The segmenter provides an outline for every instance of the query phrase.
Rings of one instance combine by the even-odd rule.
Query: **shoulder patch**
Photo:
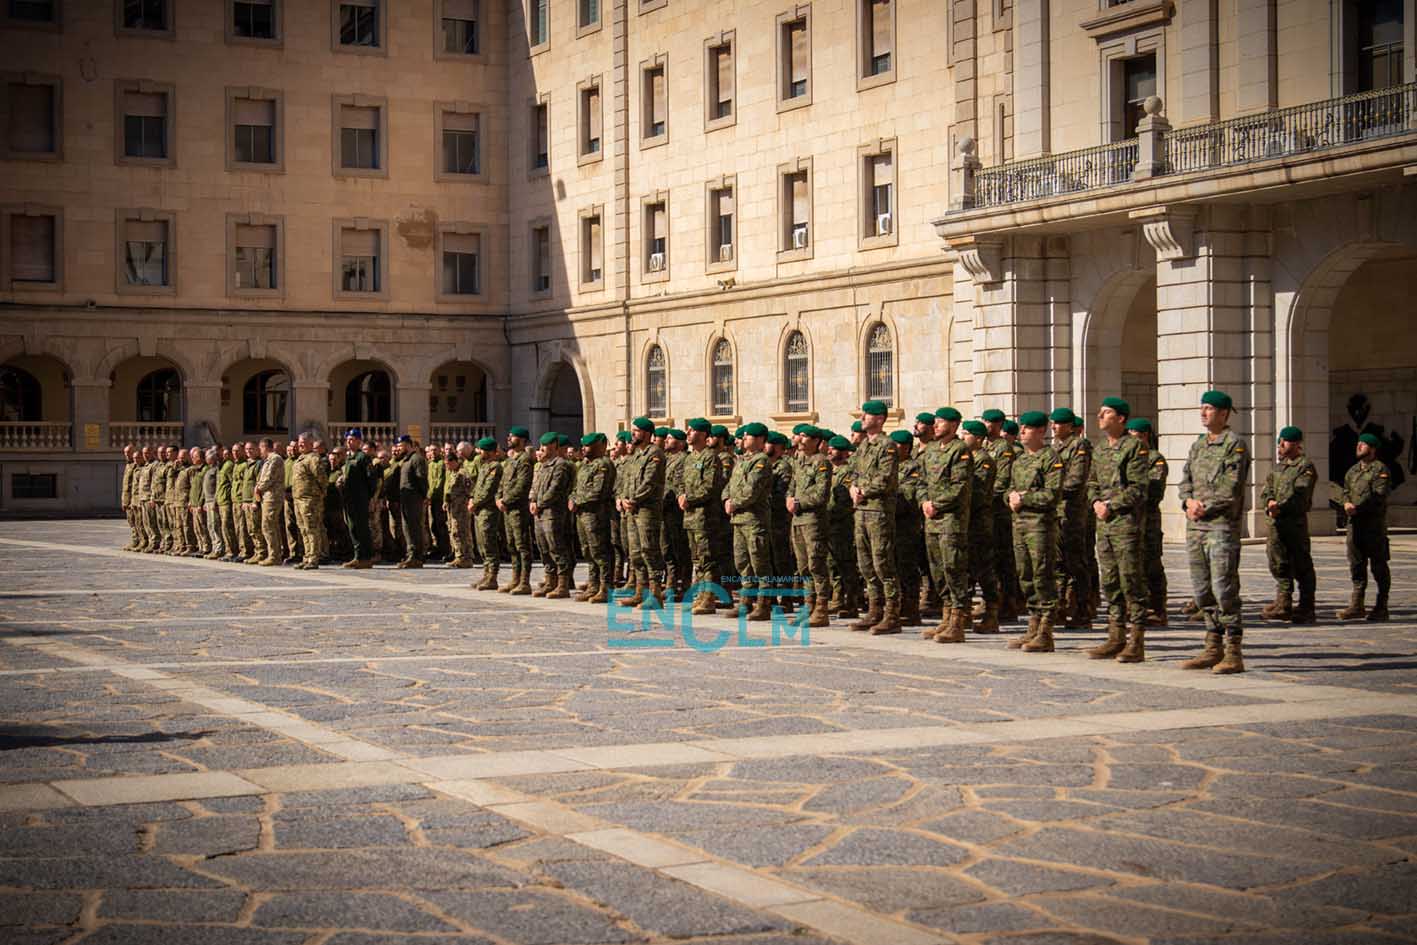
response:
[[[1237,452],[1245,452],[1245,447],[1236,445],[1235,450]]]
[[[830,462],[822,462],[817,467],[817,472],[822,473],[829,471],[830,467]]]
[[[1054,464],[1052,468],[1058,469],[1063,468],[1065,464],[1060,462]]]

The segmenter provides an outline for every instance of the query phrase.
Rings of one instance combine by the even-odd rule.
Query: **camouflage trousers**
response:
[[[323,500],[317,497],[311,498],[302,497],[294,500],[294,507],[302,544],[304,564],[318,566],[321,557],[320,550],[323,543],[321,535],[324,527],[324,517]]]
[[[1001,496],[995,496],[993,504],[993,558],[1001,596],[1011,599],[1017,599],[1023,596],[1020,590],[1016,566],[1012,552],[1013,515]]]
[[[564,508],[539,508],[535,518],[535,532],[545,572],[550,576],[563,576],[569,579],[572,575],[574,560],[566,540],[565,518],[568,513]]]
[[[172,535],[170,551],[179,554],[184,554],[195,547],[191,540],[191,522],[187,506],[173,503],[168,506],[169,527]]]
[[[1051,617],[1057,605],[1056,574],[1057,535],[1058,529],[1054,516],[1035,513],[1015,514],[1012,531],[1014,559],[1021,590],[1028,604],[1029,613],[1034,616]]]
[[[895,542],[895,515],[881,511],[856,509],[854,529],[858,568],[870,601],[897,600],[900,592],[896,569]]]
[[[678,508],[677,501],[673,503],[666,503],[661,518],[661,545],[669,572],[667,582],[681,589],[689,584],[693,569],[693,564],[686,530],[684,524],[684,513]]]
[[[1068,503],[1064,515],[1061,504],[1058,520],[1056,571],[1057,594],[1060,600],[1065,600],[1069,591],[1074,592],[1079,601],[1087,601],[1092,584],[1090,573],[1093,545],[1089,541],[1087,517],[1095,517],[1084,503]]]
[[[806,593],[819,596],[830,593],[831,584],[826,537],[821,526],[815,517],[804,519],[795,516],[790,530],[796,566],[796,574],[807,579]]]
[[[1007,558],[1007,555],[996,556],[994,550],[994,518],[987,510],[979,515],[980,522],[976,522],[972,513],[969,534],[969,546],[968,561],[971,587],[978,585],[981,598],[986,606],[1000,603],[1000,587],[997,564],[1000,558]]]
[[[246,522],[248,539],[251,545],[251,557],[260,560],[264,559],[269,553],[262,525],[261,506],[259,502],[253,502],[242,508]]]
[[[473,547],[471,514],[465,502],[459,500],[454,506],[446,508],[450,549],[456,562],[470,562],[473,558],[474,551]]]
[[[623,513],[612,509],[609,514],[610,528],[610,543],[614,558],[612,567],[614,574],[618,575],[623,571],[628,571],[628,557],[624,537],[624,530],[622,524]]]
[[[1350,570],[1350,575],[1354,588],[1362,591],[1366,590],[1368,570],[1371,569],[1379,594],[1386,594],[1390,591],[1391,577],[1388,561],[1390,556],[1388,538],[1385,527],[1356,524],[1350,518],[1346,543],[1347,558]]]
[[[293,494],[287,491],[284,505],[283,522],[288,558],[293,559],[299,558],[305,561],[306,557],[305,544],[302,537],[300,521]]]
[[[771,584],[776,590],[793,586],[796,572],[796,559],[793,549],[790,519],[784,505],[781,510],[773,509],[769,526],[769,541],[772,560]]]
[[[929,564],[942,600],[947,606],[959,609],[969,609],[971,605],[971,592],[969,542],[969,517],[967,513],[947,512],[936,518],[925,520],[925,538]]]
[[[265,560],[274,560],[278,562],[283,559],[283,506],[282,497],[272,493],[267,493],[262,497],[259,507],[260,524],[266,547]]]
[[[636,578],[647,585],[652,581],[663,581],[665,564],[661,542],[661,513],[658,507],[638,507],[627,519],[630,529],[630,559]]]
[[[226,554],[227,545],[223,529],[221,515],[217,503],[214,501],[205,505],[204,514],[208,530],[208,553],[222,556]]]
[[[726,588],[737,584],[735,565],[733,529],[721,504],[708,510],[706,514],[706,525],[717,571],[721,582]]]
[[[918,600],[922,581],[922,572],[929,569],[928,558],[929,554],[923,517],[913,514],[903,517],[898,515],[896,519],[896,538],[895,542],[896,576],[902,601]]]
[[[236,513],[237,508],[233,503],[223,504],[218,503],[217,510],[223,541],[225,556],[238,556],[241,551],[241,547],[237,532],[238,517]]]
[[[705,509],[696,509],[685,513],[684,526],[688,545],[693,564],[692,583],[703,585],[719,582],[718,562],[714,552],[711,528],[709,521],[710,512]]]
[[[1099,573],[1101,597],[1106,603],[1109,620],[1128,625],[1144,625],[1148,606],[1148,594],[1144,564],[1144,529],[1135,516],[1115,516],[1107,521],[1098,521],[1096,528],[1096,556]]]
[[[735,569],[740,577],[742,590],[759,589],[766,591],[767,579],[771,577],[773,568],[770,531],[761,520],[741,515],[732,524]]]
[[[1302,600],[1312,601],[1316,590],[1316,577],[1312,556],[1307,517],[1296,520],[1270,520],[1266,545],[1266,556],[1270,572],[1276,583],[1276,588],[1281,596],[1291,597],[1297,581]]]
[[[828,527],[828,558],[831,582],[832,600],[842,606],[856,603],[861,598],[861,581],[854,541],[853,529],[854,525],[853,516],[840,520],[833,520]]]
[[[1186,543],[1190,575],[1195,602],[1204,620],[1207,631],[1222,631],[1230,636],[1239,637],[1242,633],[1239,569],[1240,551],[1240,537],[1237,525],[1226,523],[1206,523],[1202,525],[1188,521]]]
[[[588,587],[608,587],[614,569],[614,552],[611,545],[611,513],[604,505],[593,508],[577,510],[576,525],[580,542],[588,568]]]
[[[529,510],[523,506],[515,505],[502,512],[505,542],[512,561],[514,572],[519,572],[529,577],[532,563],[532,544],[531,523]],[[484,544],[483,549],[484,561],[489,556]],[[482,534],[479,529],[479,544],[482,545]],[[479,512],[479,524],[481,520]]]
[[[502,511],[494,506],[476,511],[474,518],[474,524],[478,549],[481,554],[483,566],[491,573],[496,574],[501,562],[504,536],[509,533],[504,523]],[[514,572],[522,567],[516,552],[513,551]],[[529,558],[526,563],[529,568]]]
[[[1163,561],[1163,546],[1164,536],[1160,508],[1149,508],[1143,540],[1145,557],[1145,568],[1150,608],[1158,614],[1166,614],[1168,594],[1168,583]]]

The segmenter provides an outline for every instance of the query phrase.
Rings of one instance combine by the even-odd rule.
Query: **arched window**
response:
[[[716,343],[713,352],[711,373],[712,413],[716,416],[728,416],[734,412],[734,359],[732,346],[727,339],[720,338]]]
[[[137,421],[142,422],[176,422],[182,420],[181,383],[177,370],[171,369],[160,369],[144,376],[137,385]]]
[[[388,373],[381,370],[373,370],[357,375],[346,387],[345,402],[346,420],[351,422],[380,423],[392,422],[392,407],[391,384]]]
[[[889,328],[883,323],[876,323],[869,333],[866,354],[866,400],[881,400],[888,405],[893,404],[894,372],[894,352],[892,335]]]
[[[243,402],[243,414],[245,433],[287,434],[289,430],[290,381],[287,374],[280,370],[269,370],[257,373],[245,384]]]
[[[806,413],[809,408],[809,380],[808,345],[804,334],[800,331],[793,330],[788,337],[784,352],[783,376],[784,380],[784,406],[787,413]]]
[[[0,366],[0,422],[42,422],[42,389],[38,380],[26,371],[16,367]]]
[[[667,358],[662,347],[655,343],[649,350],[646,362],[646,409],[649,417],[664,417],[668,415],[667,398]]]

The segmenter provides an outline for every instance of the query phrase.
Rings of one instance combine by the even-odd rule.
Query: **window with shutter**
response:
[[[889,73],[893,67],[893,0],[863,0],[867,4],[866,17],[866,46],[864,60],[864,74],[869,77]]]
[[[260,289],[273,289],[277,287],[276,270],[276,227],[272,225],[258,225],[236,224],[234,236],[235,251],[233,287],[239,290]]]
[[[340,166],[349,169],[378,169],[380,157],[379,140],[379,109],[375,107],[346,106],[340,108],[341,132],[341,149]]]
[[[549,233],[549,227],[541,226],[533,229],[533,239],[534,249],[532,290],[536,293],[548,292],[551,287],[551,267]]]
[[[649,244],[648,252],[652,255],[657,254],[664,256],[667,250],[667,215],[665,206],[661,203],[652,205],[649,210],[650,225]]]
[[[785,213],[784,240],[782,251],[804,250],[810,245],[810,198],[807,171],[800,171],[786,174],[783,179],[783,201]]]
[[[479,38],[478,34],[479,10],[478,0],[442,0],[441,26],[443,38],[443,52],[455,55],[476,55],[479,51]]]
[[[345,229],[341,233],[341,288],[343,292],[376,293],[380,291],[380,232],[376,230]]]
[[[445,112],[442,117],[443,127],[443,172],[450,174],[466,174],[475,175],[480,173],[480,115],[475,113],[461,113]]]
[[[589,284],[599,283],[602,279],[603,273],[602,225],[600,214],[595,214],[583,218],[581,255],[583,260],[582,282]]]
[[[161,92],[155,93],[127,92],[124,96],[124,156],[131,158],[164,159],[168,156],[167,137],[167,95]]]
[[[266,164],[275,162],[274,134],[276,103],[271,100],[236,99],[233,103],[235,161],[242,163]]]
[[[733,255],[734,229],[733,223],[735,204],[733,190],[727,188],[715,191],[716,215],[715,235],[718,261],[730,261]]]
[[[9,112],[9,124],[7,130],[7,147],[12,154],[31,155],[53,154],[56,150],[55,86],[45,84],[29,84],[16,82],[7,84],[7,101]]]
[[[893,214],[893,185],[894,181],[893,158],[890,152],[870,157],[871,202],[870,206],[871,218],[868,222],[867,235],[884,235],[889,229],[882,230],[882,218]]]
[[[544,102],[533,105],[532,118],[532,167],[537,170],[549,168],[549,151],[548,106]]]
[[[16,213],[10,216],[10,282],[15,283],[52,284],[56,282],[56,218],[51,215],[27,215]]]
[[[529,24],[530,29],[529,42],[532,47],[543,45],[548,41],[549,32],[548,23],[548,0],[529,0],[530,13]]]
[[[667,398],[667,357],[662,347],[656,344],[650,347],[646,361],[646,414],[651,417],[664,417],[668,415]]]
[[[667,127],[667,99],[665,71],[663,66],[658,66],[646,71],[645,94],[647,104],[644,134],[645,138],[659,137],[665,134]]]
[[[578,0],[578,26],[583,29],[597,25],[600,21],[600,7],[599,0]]]
[[[480,269],[481,235],[474,234],[444,233],[443,238],[443,253],[442,264],[443,272],[442,293],[446,295],[475,295],[480,293]]]
[[[124,256],[126,283],[133,286],[169,286],[168,245],[168,225],[166,221],[151,221],[127,220],[124,229],[125,233]]]
[[[275,39],[275,21],[273,0],[235,0],[232,4],[232,31],[235,36],[248,39]]]
[[[728,118],[733,113],[734,89],[735,82],[733,52],[732,45],[725,44],[711,49],[712,62],[710,70],[711,84],[710,106],[712,119]]]
[[[582,99],[582,126],[585,130],[582,142],[582,154],[598,154],[601,150],[602,121],[600,89],[596,87],[584,89]]]
[[[785,30],[786,60],[788,67],[783,97],[787,100],[807,96],[809,86],[809,39],[806,19],[799,19],[787,24]]]

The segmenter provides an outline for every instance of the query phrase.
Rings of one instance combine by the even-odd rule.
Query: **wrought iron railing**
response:
[[[981,208],[1027,201],[1080,192],[1129,181],[1138,158],[1138,143],[1136,138],[1090,148],[1001,165],[977,171],[974,178],[975,193],[972,207]]]
[[[69,450],[71,446],[71,422],[0,422],[0,450],[13,451],[52,451]]]
[[[184,441],[184,424],[180,422],[110,422],[108,426],[109,434],[109,448],[120,449],[130,444],[140,447],[172,445],[182,445]]]
[[[1213,124],[1168,132],[1165,139],[1165,173],[1182,173],[1310,152],[1417,131],[1417,83],[1406,85],[1250,115]]]

